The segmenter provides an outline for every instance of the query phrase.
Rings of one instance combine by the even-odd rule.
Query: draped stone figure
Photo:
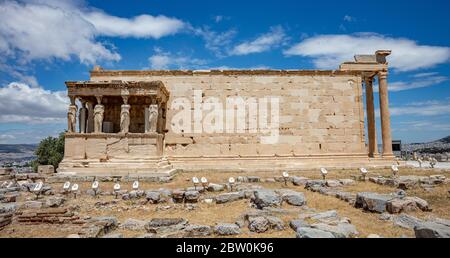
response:
[[[94,130],[94,106],[92,102],[87,102],[86,107],[87,105],[88,113],[87,124],[86,128],[86,132],[88,133],[92,133]]]
[[[153,104],[149,106],[148,119],[148,127],[147,125],[148,131],[146,132],[156,132],[157,128],[158,114],[158,106],[157,104]]]
[[[129,132],[130,118],[130,105],[126,104],[122,104],[124,105],[121,105],[121,109],[120,124],[121,132],[123,133],[127,133]]]
[[[104,106],[100,104],[96,104],[94,108],[94,131],[95,133],[99,133],[102,132],[102,126],[104,115]]]
[[[79,112],[79,125],[80,133],[86,133],[87,125],[87,111],[88,113],[86,106],[86,101],[82,101],[81,103],[82,105]]]
[[[76,120],[77,106],[73,104],[70,104],[68,110],[68,132],[75,132],[76,130]]]

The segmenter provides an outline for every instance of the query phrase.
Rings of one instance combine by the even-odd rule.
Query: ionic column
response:
[[[368,138],[368,153],[369,157],[374,157],[378,154],[378,150],[376,136],[376,127],[374,107],[373,90],[373,78],[371,77],[366,77],[365,80],[366,105],[367,122]]]
[[[392,146],[392,142],[390,122],[389,104],[388,97],[387,75],[388,75],[387,71],[378,71],[379,89],[380,108],[381,124],[382,134],[383,154],[382,152],[383,157],[393,157]]]
[[[127,104],[128,97],[126,96],[122,96],[124,104],[121,105],[120,127],[122,133],[127,133],[129,132],[130,118],[130,106],[131,105]]]
[[[76,98],[73,96],[71,96],[70,99],[71,104],[69,105],[68,110],[67,116],[68,120],[68,132],[72,132],[70,133],[76,132],[76,119],[77,109],[78,109],[75,103]]]
[[[80,98],[81,106],[79,113],[79,127],[80,133],[86,133],[87,115],[86,101]]]
[[[97,96],[97,103],[94,108],[94,132],[97,133],[101,133],[102,131],[102,127],[104,115],[104,107],[101,103],[102,98],[101,96]]]

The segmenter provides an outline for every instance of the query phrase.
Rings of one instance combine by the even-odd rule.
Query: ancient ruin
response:
[[[379,50],[373,55],[356,55],[354,61],[342,63],[338,70],[227,70],[163,71],[144,70],[138,71],[111,71],[96,67],[91,72],[89,81],[66,81],[70,103],[68,110],[68,130],[65,141],[65,157],[57,170],[61,174],[106,175],[137,175],[170,174],[178,169],[189,170],[211,169],[224,171],[243,170],[247,171],[305,169],[319,166],[330,167],[381,167],[391,165],[393,160],[387,85],[388,65],[386,58],[391,51]],[[378,154],[374,109],[373,82],[376,77],[379,85],[382,145],[382,152]],[[270,112],[266,113],[271,123],[278,122],[276,128],[262,128],[261,105],[267,102],[267,97],[276,97],[278,102],[270,102]],[[217,127],[208,132],[201,123],[212,115],[217,125],[219,119],[226,123],[226,128]],[[194,110],[188,114],[182,130],[178,130],[176,123],[182,112]],[[276,129],[276,141],[265,142],[264,138],[274,132],[262,129]],[[366,112],[363,108],[363,84],[366,96]],[[243,125],[235,121],[241,117],[247,118]],[[182,99],[190,107],[183,110]],[[367,117],[367,124],[364,123],[364,111]],[[252,115],[257,123],[251,123]],[[245,105],[238,105],[241,99]],[[217,107],[213,112],[211,106]]]

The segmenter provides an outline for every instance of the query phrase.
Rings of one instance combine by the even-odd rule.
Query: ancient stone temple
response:
[[[331,167],[388,166],[393,162],[387,83],[388,65],[386,58],[391,52],[379,50],[373,55],[356,55],[354,61],[342,63],[338,70],[195,70],[157,71],[153,70],[115,71],[96,67],[91,72],[89,81],[66,82],[71,103],[68,108],[68,131],[66,135],[65,156],[57,172],[64,173],[97,174],[102,173],[126,175],[136,174],[171,173],[176,169],[193,170],[280,170]],[[378,153],[376,134],[373,87],[375,77],[378,83],[381,122],[382,152]],[[204,125],[207,120],[215,121],[212,129]],[[366,103],[362,103],[364,87]],[[365,124],[364,111],[368,119]]]

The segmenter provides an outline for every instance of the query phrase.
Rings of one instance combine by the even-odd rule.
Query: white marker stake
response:
[[[321,168],[321,170],[320,168],[321,174],[324,180],[325,180],[326,176],[328,173],[328,172],[325,168]]]
[[[199,179],[197,177],[193,177],[192,180],[192,181],[194,185],[194,189],[196,190],[196,186],[199,182]]]
[[[232,177],[231,176],[228,180],[228,181],[230,185],[230,191],[232,191],[233,187],[234,182],[235,184],[235,179]]]
[[[287,186],[287,180],[289,176],[288,171],[287,173],[286,171],[282,173],[283,178],[285,183],[285,186]]]
[[[393,171],[393,176],[395,177],[398,173],[399,169],[398,169],[397,165],[393,164],[391,167],[392,173]]]
[[[94,192],[94,195],[97,196],[98,186],[99,188],[99,183],[98,181],[94,181],[92,184],[92,188]]]
[[[68,181],[64,183],[63,188],[65,194],[69,191],[70,187],[70,182]]]
[[[121,187],[119,183],[116,183],[114,186],[115,197],[117,200],[118,192],[120,191]]]
[[[36,199],[38,199],[43,186],[43,184],[44,183],[40,182],[36,184],[32,190],[35,194],[36,195]]]
[[[360,170],[361,173],[364,181],[365,181],[366,174],[368,173],[367,169],[366,169],[363,167],[361,167]]]
[[[73,192],[74,196],[75,200],[76,199],[76,195],[79,188],[78,184],[74,183],[72,186],[71,191]]]
[[[206,188],[208,182],[207,178],[203,177],[200,179],[200,180],[202,184],[203,187]]]
[[[132,186],[133,190],[138,190],[139,188],[139,181],[134,181]]]

